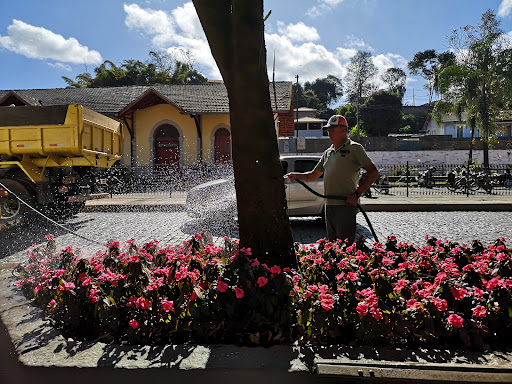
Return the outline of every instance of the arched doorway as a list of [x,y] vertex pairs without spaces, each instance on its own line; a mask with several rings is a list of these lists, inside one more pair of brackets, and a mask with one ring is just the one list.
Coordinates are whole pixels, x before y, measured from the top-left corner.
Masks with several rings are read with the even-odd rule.
[[155,131],[154,138],[155,147],[154,150],[154,161],[155,167],[162,166],[170,166],[174,168],[179,168],[180,161],[179,132],[174,126],[167,124],[161,126]]
[[215,132],[214,147],[214,160],[216,164],[231,162],[231,152],[230,133],[228,129],[224,128],[220,128]]

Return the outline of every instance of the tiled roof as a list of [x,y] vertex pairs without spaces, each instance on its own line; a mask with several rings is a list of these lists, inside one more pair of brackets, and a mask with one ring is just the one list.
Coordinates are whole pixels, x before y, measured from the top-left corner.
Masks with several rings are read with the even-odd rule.
[[[85,107],[106,115],[116,115],[126,107],[143,95],[152,88],[161,95],[188,113],[229,113],[229,105],[227,91],[223,83],[208,83],[204,84],[138,86],[91,88],[70,88],[14,90],[20,97],[33,99],[39,102],[42,106],[66,104],[80,104]],[[288,111],[291,107],[291,93],[292,89],[291,82],[275,82],[277,104],[274,100],[274,93],[273,84],[270,82],[270,93],[273,111]],[[8,90],[0,91],[0,100],[12,91]]]

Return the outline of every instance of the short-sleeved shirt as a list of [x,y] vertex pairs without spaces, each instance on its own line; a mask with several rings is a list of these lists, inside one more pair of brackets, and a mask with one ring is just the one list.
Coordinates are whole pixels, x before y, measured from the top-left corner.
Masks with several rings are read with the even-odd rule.
[[[349,139],[343,145],[335,151],[333,144],[324,152],[322,157],[315,167],[315,170],[322,172],[324,179],[324,194],[330,196],[345,196],[355,192],[357,188],[360,174],[361,168],[373,163],[366,153],[362,145]],[[329,199],[325,199],[326,205],[345,205],[345,200]]]

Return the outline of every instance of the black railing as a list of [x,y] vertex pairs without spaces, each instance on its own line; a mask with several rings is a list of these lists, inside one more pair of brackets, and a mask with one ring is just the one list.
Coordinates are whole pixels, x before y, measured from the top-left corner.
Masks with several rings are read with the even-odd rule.
[[[493,165],[487,170],[475,165],[469,167],[463,164],[407,164],[383,165],[377,165],[381,176],[375,185],[376,192],[407,196],[420,195],[444,195],[448,194],[459,195],[491,194],[512,195],[512,180],[511,169],[506,165]],[[387,188],[382,188],[384,184],[383,179],[387,181]]]
[[[473,166],[468,168],[466,164],[407,164],[377,164],[380,176],[372,189],[372,193],[408,196],[423,195],[476,195],[481,194],[512,195],[512,177],[506,165],[492,165],[485,174],[481,168]],[[196,185],[216,179],[232,177],[233,173],[231,164],[210,165],[209,163],[197,166],[180,168],[166,167],[153,168],[149,167],[113,167],[105,173],[106,184],[102,187],[104,192],[115,194],[137,193],[152,194],[170,193],[174,191],[185,192]]]

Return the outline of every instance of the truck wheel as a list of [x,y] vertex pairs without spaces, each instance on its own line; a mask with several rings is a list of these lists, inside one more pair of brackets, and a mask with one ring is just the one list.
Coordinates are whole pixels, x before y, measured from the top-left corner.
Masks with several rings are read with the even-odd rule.
[[[14,226],[18,224],[31,213],[31,209],[19,200],[18,197],[31,206],[33,205],[33,200],[31,195],[27,189],[20,183],[14,180],[8,179],[4,179],[0,181],[11,193],[9,193],[5,196],[0,196],[0,228],[5,228]],[[1,185],[0,189],[2,189]]]

